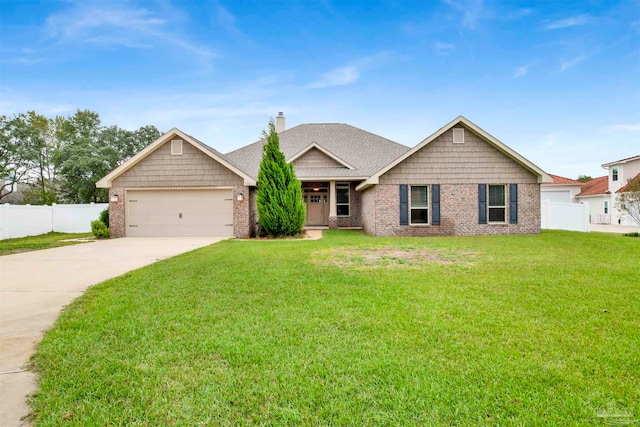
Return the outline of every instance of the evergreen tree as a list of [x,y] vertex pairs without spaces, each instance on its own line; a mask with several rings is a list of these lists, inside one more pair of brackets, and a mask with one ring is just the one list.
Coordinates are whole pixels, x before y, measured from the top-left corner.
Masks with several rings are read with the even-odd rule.
[[301,185],[296,176],[293,165],[286,162],[284,154],[280,151],[278,134],[275,129],[274,121],[270,120],[268,130],[262,133],[267,142],[263,147],[263,155],[260,165],[258,180],[257,203],[261,232],[272,237],[297,235],[301,232],[306,214],[303,202]]

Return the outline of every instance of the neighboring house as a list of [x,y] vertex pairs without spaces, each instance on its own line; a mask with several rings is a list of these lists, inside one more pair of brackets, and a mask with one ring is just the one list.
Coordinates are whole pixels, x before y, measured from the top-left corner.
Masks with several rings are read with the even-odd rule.
[[575,198],[580,202],[589,202],[591,223],[608,224],[635,225],[631,219],[615,208],[617,195],[622,191],[629,181],[640,174],[640,155],[631,157],[603,164],[602,167],[608,170],[609,174],[605,176],[595,178],[583,184],[581,192]]
[[[294,166],[301,182],[307,211],[306,225],[333,228],[361,228],[369,234],[379,236],[415,236],[538,233],[540,229],[540,184],[553,181],[548,174],[462,116],[455,119],[411,149],[387,139],[346,124],[304,124],[285,130],[285,117],[280,113],[276,119],[281,151]],[[255,232],[257,220],[256,184],[264,139],[224,155],[175,127],[99,181],[97,187],[110,188],[110,225],[113,236],[191,235],[224,235],[246,238]]]
[[[25,191],[30,190],[34,185],[24,182],[13,182],[11,186],[4,187],[1,191],[3,196],[0,200],[0,203],[5,204],[11,204],[20,205],[24,203],[24,199]],[[11,181],[3,180],[3,184]]]
[[575,180],[551,174],[550,175],[553,180],[551,183],[541,183],[541,201],[548,201],[554,203],[576,203],[577,201],[575,198],[581,191],[582,182]]

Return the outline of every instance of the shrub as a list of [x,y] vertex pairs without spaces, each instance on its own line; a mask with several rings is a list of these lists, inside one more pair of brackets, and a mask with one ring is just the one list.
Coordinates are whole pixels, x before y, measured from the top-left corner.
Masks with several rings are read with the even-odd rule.
[[109,238],[110,236],[110,229],[100,220],[96,220],[91,222],[92,233],[96,238],[101,239]]
[[107,206],[107,208],[103,210],[100,214],[99,219],[101,221],[105,224],[108,229],[109,227],[109,209]]
[[267,142],[263,147],[263,155],[258,176],[257,206],[259,219],[260,231],[270,237],[295,236],[301,232],[306,214],[302,196],[301,182],[297,179],[293,165],[286,162],[284,154],[279,149],[279,138],[272,119],[269,124],[269,131],[262,133]]
[[624,236],[629,237],[640,237],[640,232],[629,232],[631,233],[627,233],[623,234]]

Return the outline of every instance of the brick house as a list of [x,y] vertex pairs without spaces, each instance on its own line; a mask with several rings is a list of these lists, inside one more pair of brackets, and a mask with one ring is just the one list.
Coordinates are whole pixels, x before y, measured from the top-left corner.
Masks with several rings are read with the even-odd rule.
[[[548,174],[461,115],[412,148],[346,124],[335,123],[303,124],[285,130],[285,117],[280,113],[276,119],[281,151],[294,166],[302,185],[304,201],[307,209],[306,225],[330,228],[361,228],[369,234],[379,236],[403,236],[513,234],[538,233],[540,229],[540,184],[553,181]],[[175,127],[99,181],[97,187],[110,188],[110,222],[113,236],[224,235],[246,238],[254,232],[257,221],[256,192],[257,178],[264,139],[226,154],[222,154]]]

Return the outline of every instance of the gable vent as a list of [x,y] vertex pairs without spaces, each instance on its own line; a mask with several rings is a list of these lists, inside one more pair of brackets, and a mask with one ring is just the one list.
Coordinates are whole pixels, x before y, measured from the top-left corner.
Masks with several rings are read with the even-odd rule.
[[182,155],[183,153],[183,142],[180,138],[175,140],[171,140],[171,155]]
[[461,144],[465,142],[465,132],[464,128],[453,128],[453,143],[460,144]]

